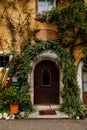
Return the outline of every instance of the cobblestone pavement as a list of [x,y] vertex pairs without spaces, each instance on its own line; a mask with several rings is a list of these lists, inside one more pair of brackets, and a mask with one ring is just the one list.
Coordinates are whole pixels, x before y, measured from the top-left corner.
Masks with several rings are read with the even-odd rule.
[[29,120],[24,120],[20,119],[22,120],[7,120],[9,121],[4,120],[0,120],[0,130],[87,130],[87,119],[83,120],[78,120],[62,119],[44,119],[40,120],[42,119],[38,119],[36,120],[37,119]]

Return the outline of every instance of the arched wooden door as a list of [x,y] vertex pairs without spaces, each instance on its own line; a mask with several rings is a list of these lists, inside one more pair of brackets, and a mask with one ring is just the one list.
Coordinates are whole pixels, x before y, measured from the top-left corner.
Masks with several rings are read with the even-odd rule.
[[46,60],[39,62],[36,66],[34,72],[34,104],[59,104],[59,71],[54,62],[47,60]]

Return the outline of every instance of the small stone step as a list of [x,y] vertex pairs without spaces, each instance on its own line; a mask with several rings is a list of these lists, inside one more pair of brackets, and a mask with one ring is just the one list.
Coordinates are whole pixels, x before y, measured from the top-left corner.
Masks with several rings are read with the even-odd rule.
[[39,115],[39,111],[38,111],[31,113],[29,116],[30,119],[65,119],[69,118],[68,115],[65,114],[61,112],[57,111],[56,110],[56,115]]

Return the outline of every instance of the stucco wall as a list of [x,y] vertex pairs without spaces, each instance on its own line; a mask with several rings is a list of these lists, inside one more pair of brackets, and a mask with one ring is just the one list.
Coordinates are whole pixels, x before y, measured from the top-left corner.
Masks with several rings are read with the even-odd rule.
[[[32,10],[31,13],[32,11],[31,19],[30,17],[31,22],[31,26],[30,24],[31,29],[35,29],[35,28],[43,30],[51,30],[51,31],[54,30],[52,31],[57,32],[57,26],[52,24],[45,23],[45,22],[43,23],[35,20],[36,16],[36,7],[37,1],[35,0],[30,0],[28,4],[27,3],[28,8]],[[1,41],[0,46],[0,51],[4,51],[3,50],[5,51],[3,52],[10,51],[11,43],[10,45],[11,41],[11,37],[10,32],[6,25],[7,25],[7,23],[5,19],[4,19],[0,21],[0,37]],[[23,9],[22,5],[17,2],[16,5],[16,9],[13,9],[12,7],[8,9],[8,12],[11,16],[12,14],[12,18],[14,21],[16,25],[19,21],[19,16],[21,16],[20,21],[21,23],[25,18],[26,14],[24,13],[22,9]],[[74,51],[75,61],[75,65],[77,66],[79,62],[80,61],[82,56],[83,56],[81,52],[83,47],[81,46],[82,47],[77,47]],[[19,52],[20,48],[21,38],[20,39],[19,35],[16,34],[17,41],[16,42],[16,50],[18,50]],[[48,40],[48,35],[45,35],[48,33],[45,31],[43,31],[42,35],[44,36],[42,36],[40,38],[40,35],[39,35],[40,39],[42,37],[43,41],[44,39],[47,40]],[[4,9],[0,4],[0,14],[2,14],[4,10]],[[87,2],[87,0],[84,1]],[[54,37],[56,37],[55,35]]]

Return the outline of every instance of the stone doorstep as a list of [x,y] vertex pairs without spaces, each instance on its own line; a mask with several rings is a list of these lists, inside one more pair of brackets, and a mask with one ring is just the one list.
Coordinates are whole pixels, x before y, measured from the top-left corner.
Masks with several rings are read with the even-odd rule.
[[[31,113],[30,112],[29,118],[32,119],[68,119],[69,118],[68,115],[67,115],[62,112],[58,111],[58,107],[59,109],[60,105],[59,106],[57,105],[35,105],[34,107],[36,111]],[[55,110],[56,114],[57,115],[39,115],[39,110],[51,110],[49,109]]]
[[69,118],[68,115],[65,114],[61,112],[57,111],[56,110],[56,115],[39,115],[39,111],[38,111],[31,113],[29,116],[30,119],[68,119]]

